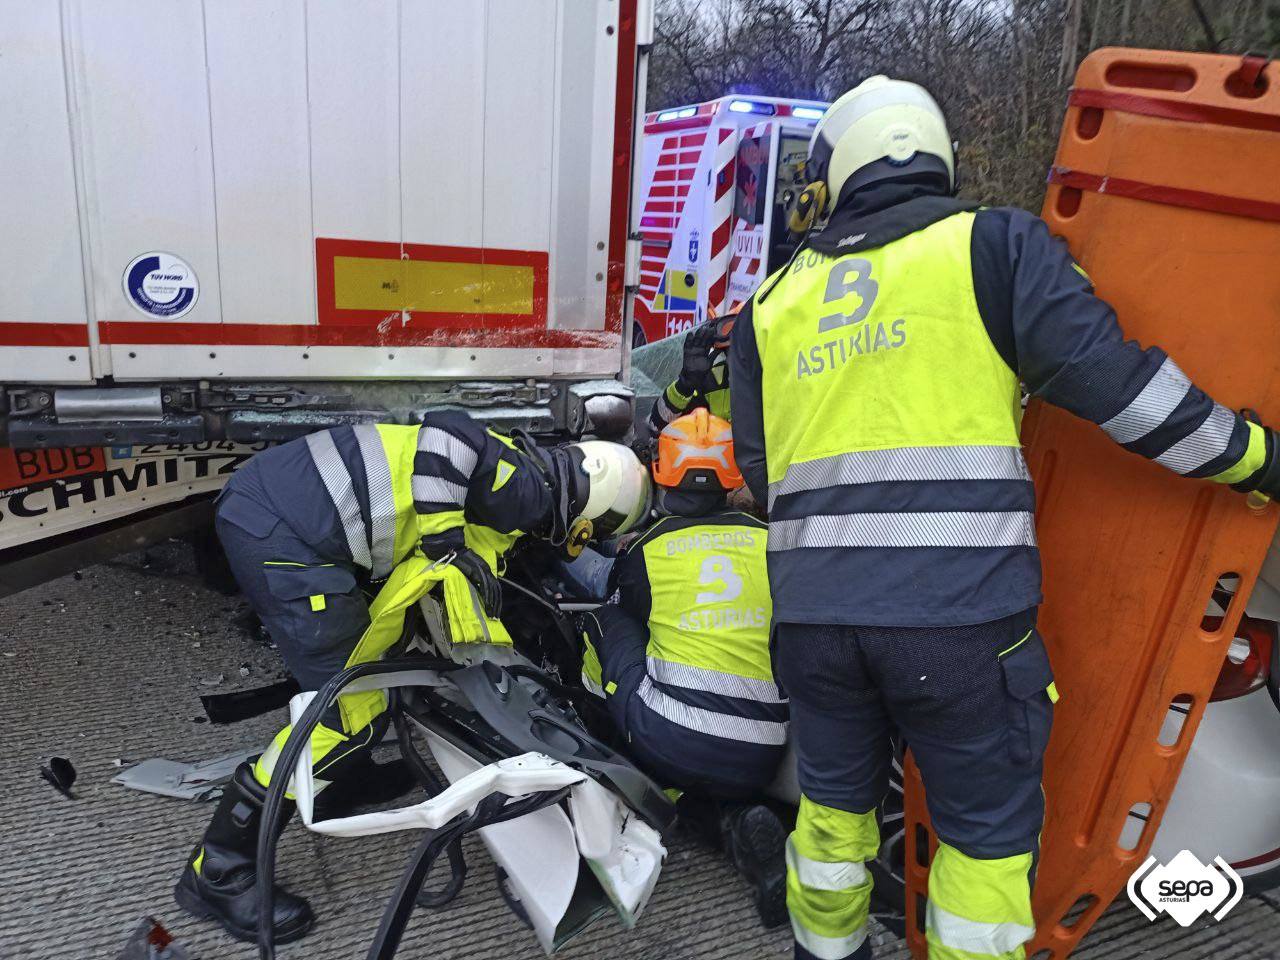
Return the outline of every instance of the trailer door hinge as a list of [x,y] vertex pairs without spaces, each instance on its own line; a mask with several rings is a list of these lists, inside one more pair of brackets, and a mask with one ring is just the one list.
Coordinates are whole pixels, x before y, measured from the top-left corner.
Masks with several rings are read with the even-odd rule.
[[624,287],[631,289],[639,288],[642,236],[634,232],[627,239],[624,273]]
[[653,0],[639,0],[636,9],[636,43],[642,52],[647,52],[654,42],[655,36],[655,5]]

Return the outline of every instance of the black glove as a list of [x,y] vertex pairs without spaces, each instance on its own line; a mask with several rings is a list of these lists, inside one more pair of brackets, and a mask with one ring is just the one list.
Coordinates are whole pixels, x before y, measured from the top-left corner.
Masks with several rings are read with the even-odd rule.
[[704,391],[709,378],[713,360],[712,349],[719,325],[714,321],[709,321],[693,329],[684,339],[682,368],[676,382],[677,389],[682,395],[689,397],[700,391]]
[[1241,481],[1231,485],[1236,492],[1248,493],[1256,491],[1274,499],[1280,497],[1280,441],[1275,431],[1261,424],[1258,414],[1249,407],[1240,411],[1245,420],[1258,425],[1263,430],[1265,439],[1265,451],[1263,465],[1248,477]]
[[422,537],[420,543],[421,550],[428,560],[435,562],[439,561],[450,554],[466,549],[463,530],[460,526],[440,533]]
[[475,588],[486,612],[490,618],[496,619],[501,616],[503,599],[501,584],[487,563],[470,549],[463,547],[455,556],[452,563],[468,580]]

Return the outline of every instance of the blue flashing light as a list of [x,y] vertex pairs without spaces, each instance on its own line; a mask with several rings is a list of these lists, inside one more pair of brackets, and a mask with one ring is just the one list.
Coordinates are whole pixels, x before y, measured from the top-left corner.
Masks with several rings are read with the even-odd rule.
[[825,110],[819,108],[800,106],[792,109],[792,115],[798,119],[815,120],[819,120],[824,116]]
[[669,111],[664,111],[658,114],[656,118],[656,122],[665,122],[676,118],[678,112],[674,110],[667,110]]
[[682,119],[692,117],[696,114],[698,108],[691,106],[690,107],[686,107],[676,111],[675,118]]
[[775,108],[773,104],[764,103],[746,100],[732,100],[729,105],[729,111],[739,113],[749,113],[767,115],[771,115],[775,113]]

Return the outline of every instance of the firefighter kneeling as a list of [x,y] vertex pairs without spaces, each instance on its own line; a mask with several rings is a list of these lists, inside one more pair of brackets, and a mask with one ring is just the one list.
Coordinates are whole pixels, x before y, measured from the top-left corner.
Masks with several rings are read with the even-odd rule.
[[605,697],[609,713],[626,738],[629,754],[665,785],[682,790],[681,815],[721,840],[738,868],[753,885],[757,909],[768,927],[785,923],[785,830],[771,810],[754,801],[774,779],[787,740],[788,708],[772,676],[769,651],[771,605],[766,568],[767,525],[753,517],[727,509],[727,493],[743,484],[734,459],[730,424],[701,408],[675,420],[660,433],[653,472],[661,518],[618,558],[613,574],[620,601],[586,617],[583,681],[588,688]]

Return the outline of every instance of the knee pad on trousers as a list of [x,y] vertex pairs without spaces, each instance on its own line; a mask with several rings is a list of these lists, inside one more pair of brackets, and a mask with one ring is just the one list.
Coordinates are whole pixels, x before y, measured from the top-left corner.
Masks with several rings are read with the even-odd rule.
[[1035,934],[1031,906],[1031,874],[1034,858],[1032,852],[996,859],[976,859],[942,842],[930,866],[926,930],[930,956],[960,956],[1012,960],[1023,955],[1022,945]]
[[865,952],[872,880],[864,864],[875,857],[879,846],[879,833],[874,810],[857,813],[820,805],[802,796],[795,830],[787,841],[787,902],[799,956],[856,957]]

